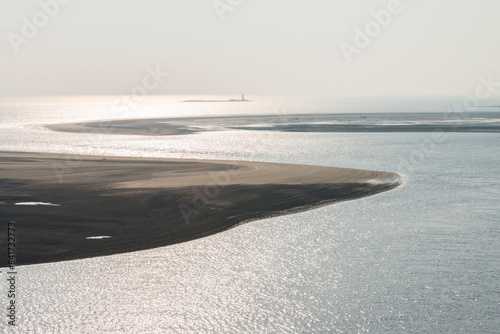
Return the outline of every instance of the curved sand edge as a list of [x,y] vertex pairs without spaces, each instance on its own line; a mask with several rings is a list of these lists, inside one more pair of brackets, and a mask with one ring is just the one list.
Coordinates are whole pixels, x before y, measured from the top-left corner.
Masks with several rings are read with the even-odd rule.
[[284,115],[254,115],[212,116],[124,119],[101,120],[72,123],[46,124],[45,127],[55,131],[80,133],[133,135],[159,136],[182,135],[217,130],[275,131],[288,132],[318,132],[322,133],[335,132],[460,132],[495,133],[500,132],[500,113],[491,111],[481,112],[477,111],[469,114],[466,118],[457,118],[449,113],[368,113],[346,114],[306,114]]
[[[0,152],[0,167],[2,171],[0,202],[0,219],[16,221],[20,241],[17,246],[18,264],[30,264],[68,260],[148,249],[190,240],[223,231],[245,222],[307,210],[337,202],[368,196],[395,188],[403,181],[396,173],[328,167],[254,162],[85,156],[74,156],[51,154]],[[19,206],[18,202],[39,202],[56,204],[60,206],[47,205]],[[111,238],[86,239],[97,236],[110,236]]]
[[183,124],[168,124],[169,119],[162,120],[145,118],[147,119],[128,119],[110,120],[92,121],[73,123],[44,124],[43,126],[50,130],[61,132],[77,133],[100,134],[131,135],[164,136],[177,135],[184,135],[198,132],[203,130],[198,128],[187,126]]

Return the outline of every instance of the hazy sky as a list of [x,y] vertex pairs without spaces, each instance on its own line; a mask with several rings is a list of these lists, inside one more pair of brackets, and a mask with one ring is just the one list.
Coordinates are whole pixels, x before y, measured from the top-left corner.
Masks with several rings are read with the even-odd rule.
[[[0,94],[127,94],[147,76],[146,67],[154,68],[159,65],[171,74],[150,94],[237,94],[243,91],[248,95],[267,94],[289,94],[333,96],[460,94],[473,94],[479,76],[491,76],[500,82],[500,0],[400,0],[389,20],[382,15],[385,27],[375,23],[371,11],[386,10],[392,1],[344,0],[99,0],[60,0],[59,8],[54,7],[55,0],[26,1],[0,0]],[[364,45],[361,37],[355,45],[356,26],[364,31],[367,24],[371,29],[370,45]],[[342,42],[349,49],[352,62],[348,63],[340,46]],[[44,10],[40,3],[53,3]],[[29,28],[33,23],[38,25],[37,31]],[[500,85],[496,93],[500,95]]]

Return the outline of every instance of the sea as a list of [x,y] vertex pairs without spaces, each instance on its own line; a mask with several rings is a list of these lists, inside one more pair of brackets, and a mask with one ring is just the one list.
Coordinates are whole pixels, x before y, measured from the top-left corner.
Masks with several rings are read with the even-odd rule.
[[394,190],[369,197],[340,203],[301,213],[251,222],[212,236],[167,247],[88,259],[17,267],[16,327],[8,326],[7,297],[6,248],[0,284],[0,331],[18,333],[499,333],[500,322],[500,133],[447,133],[441,136],[430,133],[313,133],[235,130],[202,132],[183,136],[143,136],[54,132],[45,128],[45,124],[107,119],[241,115],[269,115],[392,112],[448,112],[461,98],[360,98],[326,99],[299,97],[246,96],[252,103],[186,103],[184,99],[217,99],[226,97],[148,96],[138,101],[126,96],[19,96],[0,98],[0,151],[13,151],[116,156],[264,161],[354,168],[398,172],[406,178],[404,185]]

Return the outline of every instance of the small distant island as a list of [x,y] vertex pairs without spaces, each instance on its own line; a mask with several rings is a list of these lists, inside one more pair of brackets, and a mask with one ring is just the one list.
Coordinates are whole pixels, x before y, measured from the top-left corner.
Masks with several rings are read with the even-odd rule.
[[185,100],[181,102],[253,102],[250,100],[248,100],[244,98],[244,94],[242,92],[242,96],[241,99],[220,100]]

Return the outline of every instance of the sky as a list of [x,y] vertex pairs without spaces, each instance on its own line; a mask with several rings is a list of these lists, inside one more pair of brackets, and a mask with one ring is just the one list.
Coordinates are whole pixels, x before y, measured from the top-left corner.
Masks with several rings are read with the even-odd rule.
[[[498,35],[500,31],[500,1],[496,0],[370,0],[287,0],[58,0],[20,1],[0,0],[0,95],[128,94],[137,86],[147,86],[149,94],[204,94],[290,95],[336,97],[351,96],[471,95],[478,84],[478,78],[491,76],[493,82],[500,82],[500,46]],[[156,86],[150,71],[164,73]],[[500,83],[493,93],[500,96]]]

